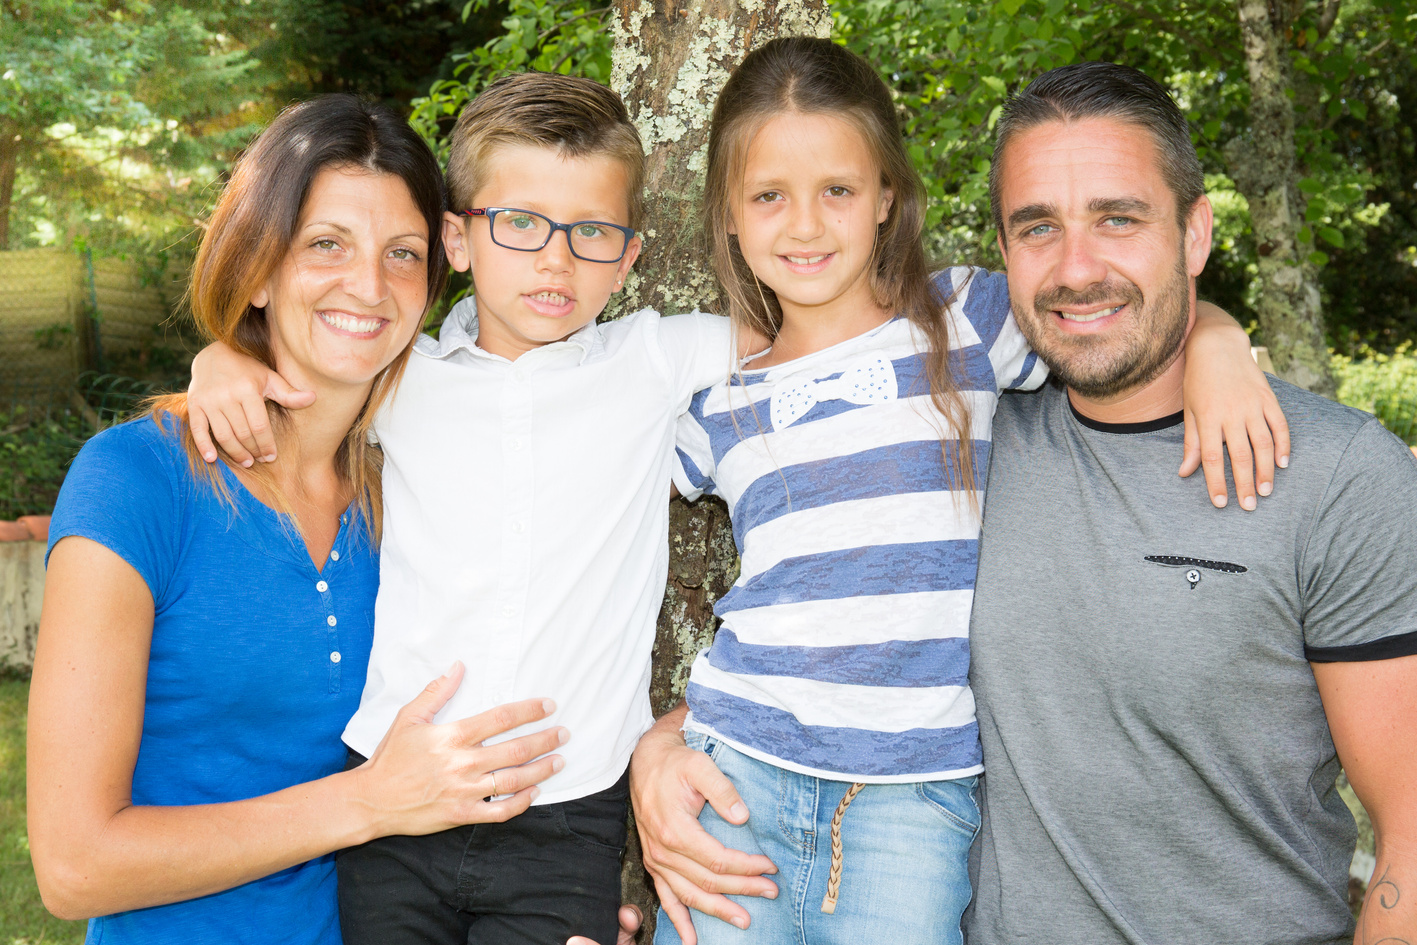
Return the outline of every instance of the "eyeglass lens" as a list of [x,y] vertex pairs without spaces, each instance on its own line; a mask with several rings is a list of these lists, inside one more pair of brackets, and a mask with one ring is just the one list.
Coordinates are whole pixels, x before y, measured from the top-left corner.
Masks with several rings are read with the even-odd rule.
[[[538,214],[524,211],[500,211],[492,219],[493,240],[505,247],[522,250],[538,250],[545,246],[553,232],[550,220]],[[624,233],[619,230],[590,221],[582,221],[570,225],[567,231],[572,251],[579,256],[590,261],[617,262],[623,255],[627,241]]]

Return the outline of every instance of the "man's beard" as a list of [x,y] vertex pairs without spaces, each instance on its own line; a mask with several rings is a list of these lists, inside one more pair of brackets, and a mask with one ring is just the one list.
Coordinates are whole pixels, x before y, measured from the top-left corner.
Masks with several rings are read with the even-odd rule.
[[[1052,374],[1081,396],[1102,400],[1144,386],[1159,377],[1177,358],[1189,325],[1190,301],[1190,278],[1182,255],[1172,276],[1147,302],[1138,286],[1127,280],[1098,283],[1079,293],[1059,286],[1041,291],[1035,298],[1030,312],[1010,300],[1017,322],[1037,354],[1048,365]],[[1129,308],[1127,323],[1097,335],[1066,335],[1051,324],[1052,312],[1066,306],[1122,305]]]

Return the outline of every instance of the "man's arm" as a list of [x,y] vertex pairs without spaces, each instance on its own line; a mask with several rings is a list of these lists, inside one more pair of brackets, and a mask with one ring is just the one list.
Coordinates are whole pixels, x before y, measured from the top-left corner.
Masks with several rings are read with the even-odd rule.
[[1417,945],[1417,655],[1373,661],[1316,663],[1312,665],[1337,751],[1349,780],[1371,819],[1375,834],[1377,863],[1357,925],[1354,945]]
[[630,787],[644,864],[653,879],[662,906],[686,945],[697,945],[688,908],[710,914],[741,928],[749,926],[749,914],[725,895],[752,895],[775,899],[778,887],[763,875],[777,872],[769,858],[726,848],[706,832],[697,819],[706,799],[723,819],[738,825],[747,821],[749,814],[729,779],[724,776],[705,753],[687,748],[680,731],[689,710],[683,702],[663,717],[641,738],[630,763]]

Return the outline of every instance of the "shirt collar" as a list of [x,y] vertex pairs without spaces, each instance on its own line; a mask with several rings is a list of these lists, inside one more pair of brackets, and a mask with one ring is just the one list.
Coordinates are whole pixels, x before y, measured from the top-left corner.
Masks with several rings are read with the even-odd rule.
[[[459,351],[465,351],[472,356],[486,360],[501,361],[505,360],[480,348],[475,344],[479,329],[475,297],[469,295],[454,305],[443,322],[436,340],[427,335],[420,335],[415,349],[421,354],[437,359],[445,359]],[[578,363],[583,363],[592,356],[600,353],[604,347],[604,337],[600,325],[593,321],[561,341],[551,343],[526,354],[523,358],[536,356],[539,351],[563,350],[567,347],[579,348]]]

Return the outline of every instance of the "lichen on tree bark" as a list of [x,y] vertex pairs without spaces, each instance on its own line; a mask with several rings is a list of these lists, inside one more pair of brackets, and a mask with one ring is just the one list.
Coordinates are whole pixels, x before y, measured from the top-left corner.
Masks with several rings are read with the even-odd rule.
[[[649,306],[665,314],[718,308],[719,294],[710,270],[700,220],[709,123],[714,102],[729,74],[749,51],[780,35],[830,36],[831,18],[827,0],[712,0],[680,3],[673,0],[617,0],[615,5],[612,85],[622,96],[643,140],[648,164],[644,250],[609,315],[613,317]],[[659,618],[651,684],[651,701],[657,716],[673,706],[682,695],[693,657],[713,639],[713,605],[737,577],[737,560],[726,508],[715,498],[691,506],[678,499],[670,506],[670,563],[665,600]],[[646,942],[653,932],[655,904],[640,859],[633,824],[623,872],[624,899],[643,908],[647,921],[639,939]]]
[[1295,112],[1292,98],[1294,79],[1283,43],[1296,11],[1292,3],[1272,3],[1268,0],[1236,0],[1251,96],[1249,133],[1236,139],[1225,149],[1226,159],[1239,191],[1247,198],[1257,250],[1260,292],[1257,305],[1260,327],[1278,374],[1295,384],[1330,397],[1336,394],[1325,341],[1317,273],[1299,240],[1303,217],[1295,143]]

